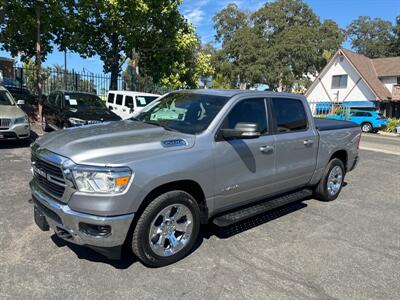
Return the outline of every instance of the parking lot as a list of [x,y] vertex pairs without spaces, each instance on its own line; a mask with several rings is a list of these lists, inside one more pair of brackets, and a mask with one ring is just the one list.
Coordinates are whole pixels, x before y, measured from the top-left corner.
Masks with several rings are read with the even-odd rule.
[[49,232],[41,232],[34,223],[28,183],[31,178],[29,148],[17,143],[0,143],[0,299],[52,299],[56,298],[79,299],[85,298],[144,299],[160,298],[167,299],[187,298],[220,299],[287,299],[331,299],[400,299],[400,155],[400,138],[388,138],[373,136],[363,136],[362,143],[361,161],[356,170],[346,177],[347,184],[336,202],[324,203],[312,199],[291,205],[224,229],[215,227],[211,225],[204,227],[194,252],[178,263],[161,269],[149,269],[133,259],[125,259],[117,262],[108,260],[88,249],[68,244]]

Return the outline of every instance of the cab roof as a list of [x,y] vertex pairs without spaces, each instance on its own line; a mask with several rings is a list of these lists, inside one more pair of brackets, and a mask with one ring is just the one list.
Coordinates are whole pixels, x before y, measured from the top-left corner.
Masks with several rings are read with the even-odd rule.
[[225,90],[219,89],[195,89],[193,90],[181,90],[175,91],[173,92],[182,93],[193,93],[205,95],[217,96],[232,97],[240,95],[244,95],[248,96],[255,95],[259,95],[263,97],[285,96],[290,97],[304,98],[304,96],[299,94],[284,93],[278,92],[263,91],[249,90],[229,89]]

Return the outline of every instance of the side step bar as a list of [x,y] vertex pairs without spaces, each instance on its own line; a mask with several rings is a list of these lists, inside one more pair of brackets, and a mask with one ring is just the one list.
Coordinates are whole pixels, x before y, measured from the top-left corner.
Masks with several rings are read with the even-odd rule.
[[312,191],[308,189],[304,189],[295,192],[267,200],[263,202],[250,206],[247,206],[228,213],[214,218],[213,223],[218,226],[223,227],[231,225],[238,222],[255,216],[268,211],[290,203],[298,201],[306,198],[312,196]]

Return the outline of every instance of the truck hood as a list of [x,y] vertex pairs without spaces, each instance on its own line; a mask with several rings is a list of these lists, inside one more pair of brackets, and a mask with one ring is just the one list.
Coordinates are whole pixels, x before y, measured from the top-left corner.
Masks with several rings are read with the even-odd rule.
[[70,159],[79,164],[85,164],[102,166],[113,165],[121,165],[146,157],[150,157],[160,152],[184,150],[193,147],[195,140],[195,136],[166,130],[164,128],[140,122],[126,120],[117,122],[110,122],[99,124],[80,127],[70,128],[50,133],[37,140],[36,144],[40,147]]
[[25,115],[25,114],[18,106],[4,105],[0,105],[0,118],[13,119],[26,116]]

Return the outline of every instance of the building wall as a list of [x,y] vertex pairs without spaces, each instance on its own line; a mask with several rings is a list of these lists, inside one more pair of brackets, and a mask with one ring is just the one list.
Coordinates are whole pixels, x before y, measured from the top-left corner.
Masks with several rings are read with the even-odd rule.
[[383,77],[379,78],[384,84],[389,91],[392,92],[393,85],[397,85],[397,78],[396,76],[393,76],[389,77]]
[[[330,67],[320,76],[321,82],[318,82],[312,90],[308,92],[308,96],[307,97],[310,102],[324,102],[331,101],[330,98],[334,101],[342,102],[345,101],[375,101],[376,97],[371,90],[363,80],[358,82],[357,86],[355,86],[360,77],[357,72],[348,61],[345,57],[336,56]],[[332,89],[332,76],[348,74],[347,84],[347,88],[337,89]],[[324,85],[329,95],[329,97],[323,87]]]

